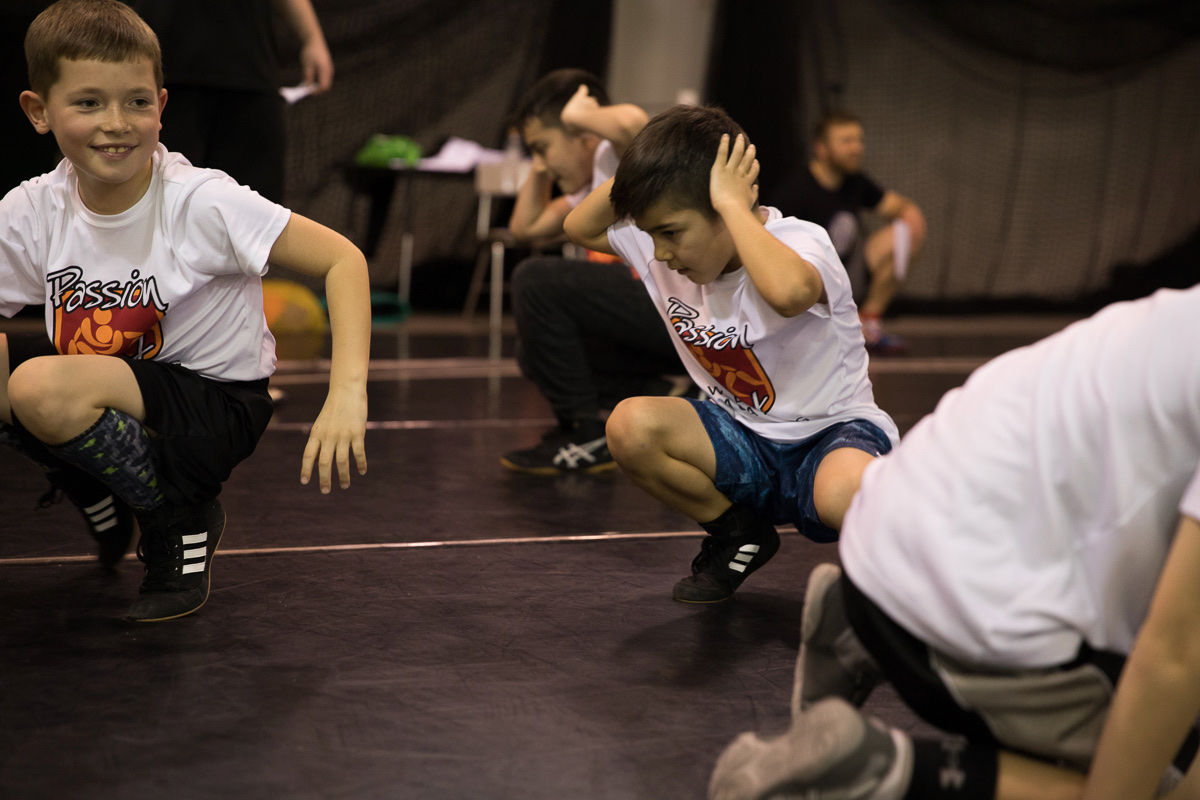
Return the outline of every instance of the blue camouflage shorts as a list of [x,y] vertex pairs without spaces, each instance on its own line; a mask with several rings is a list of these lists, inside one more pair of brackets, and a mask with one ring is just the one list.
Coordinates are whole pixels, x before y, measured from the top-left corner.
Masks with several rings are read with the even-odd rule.
[[745,505],[775,524],[791,523],[807,538],[823,543],[835,542],[839,533],[820,522],[813,499],[813,486],[817,469],[823,459],[833,450],[849,447],[859,449],[876,456],[889,452],[893,448],[890,439],[879,427],[869,421],[858,419],[835,424],[804,440],[789,442],[778,442],[764,438],[736,421],[728,412],[712,402],[689,399],[699,415],[716,453],[716,488],[733,502]]

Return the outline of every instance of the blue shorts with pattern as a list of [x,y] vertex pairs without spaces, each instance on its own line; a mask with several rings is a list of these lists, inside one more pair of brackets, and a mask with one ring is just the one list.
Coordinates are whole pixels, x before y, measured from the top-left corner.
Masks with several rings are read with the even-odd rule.
[[893,448],[889,438],[879,427],[869,421],[858,419],[835,424],[804,440],[789,442],[777,442],[764,438],[739,423],[727,412],[714,402],[690,399],[704,425],[716,453],[716,487],[733,502],[746,505],[775,524],[791,523],[807,538],[823,543],[835,542],[839,533],[820,522],[813,499],[813,487],[817,468],[826,455],[839,448],[856,448],[877,456],[888,452]]

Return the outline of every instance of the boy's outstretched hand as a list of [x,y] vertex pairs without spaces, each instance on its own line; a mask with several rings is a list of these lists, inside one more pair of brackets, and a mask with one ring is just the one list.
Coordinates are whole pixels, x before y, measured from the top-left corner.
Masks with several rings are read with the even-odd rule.
[[759,172],[759,164],[755,157],[756,149],[753,144],[747,145],[744,136],[739,133],[731,148],[729,134],[722,134],[716,158],[710,172],[710,198],[714,208],[718,213],[724,215],[727,209],[751,209],[757,201],[758,195],[757,179]]
[[333,467],[336,462],[340,486],[344,489],[350,486],[350,456],[352,452],[360,476],[368,472],[364,441],[367,415],[367,402],[365,393],[332,390],[312,427],[302,460],[301,484],[309,484],[315,462],[317,467],[321,493],[331,492]]

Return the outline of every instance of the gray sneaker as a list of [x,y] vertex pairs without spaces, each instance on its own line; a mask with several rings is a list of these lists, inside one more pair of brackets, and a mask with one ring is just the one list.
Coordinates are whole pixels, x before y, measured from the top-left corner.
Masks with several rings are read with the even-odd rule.
[[708,800],[763,800],[793,798],[808,800],[859,800],[884,796],[901,796],[911,779],[911,745],[905,734],[889,732],[880,722],[866,720],[859,711],[840,698],[830,698],[816,704],[793,720],[791,728],[783,735],[765,740],[752,733],[741,734],[719,757],[709,785]]
[[840,566],[824,562],[813,569],[809,579],[802,612],[800,653],[796,665],[792,702],[793,716],[797,715],[814,703],[826,697],[840,697],[860,707],[884,677],[881,670],[850,627],[844,608]]

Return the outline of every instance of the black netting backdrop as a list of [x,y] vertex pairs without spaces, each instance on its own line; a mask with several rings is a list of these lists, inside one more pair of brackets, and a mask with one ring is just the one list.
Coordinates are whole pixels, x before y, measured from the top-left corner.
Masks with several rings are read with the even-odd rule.
[[[286,204],[294,210],[345,233],[361,245],[366,231],[367,199],[351,192],[342,171],[361,145],[374,133],[401,134],[414,138],[430,155],[451,135],[494,147],[502,146],[506,117],[518,96],[547,66],[548,40],[559,26],[560,5],[550,0],[459,0],[451,4],[440,0],[318,0],[314,3],[335,61],[336,75],[332,91],[303,101],[289,109]],[[415,264],[470,260],[474,256],[475,194],[470,179],[415,176],[407,196],[402,189],[396,192],[387,223],[371,262],[372,284],[378,288],[396,287],[401,225],[408,213],[415,236]],[[600,31],[603,53],[607,51],[606,31]],[[286,73],[293,83],[299,78],[297,69]]]
[[930,239],[904,290],[904,297],[933,301],[1023,297],[1062,302],[1104,289],[1115,265],[1144,264],[1187,238],[1200,222],[1200,51],[1194,4],[1088,0],[997,0],[975,3],[910,0],[820,0],[807,5],[801,53],[802,117],[811,122],[829,105],[849,108],[863,119],[867,137],[867,169],[885,186],[916,199],[928,218]]

